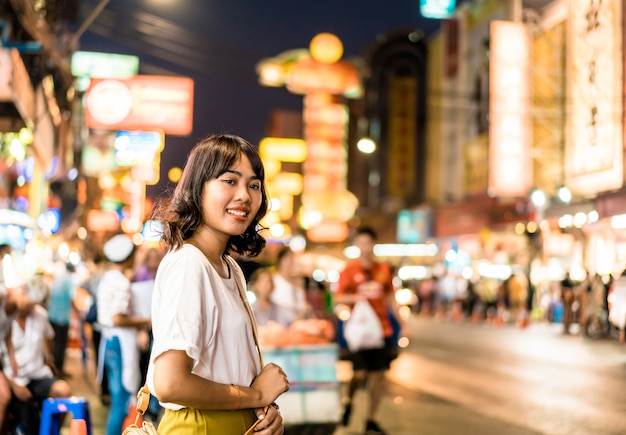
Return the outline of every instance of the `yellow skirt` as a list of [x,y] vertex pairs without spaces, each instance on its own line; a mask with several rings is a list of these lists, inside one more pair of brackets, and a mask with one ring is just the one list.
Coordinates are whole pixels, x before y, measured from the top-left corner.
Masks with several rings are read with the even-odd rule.
[[184,408],[176,411],[167,409],[162,417],[158,426],[158,431],[159,435],[174,435],[178,434],[185,435],[242,435],[253,425],[256,420],[256,416],[253,410],[249,409],[233,411],[213,411],[201,410],[190,408]]

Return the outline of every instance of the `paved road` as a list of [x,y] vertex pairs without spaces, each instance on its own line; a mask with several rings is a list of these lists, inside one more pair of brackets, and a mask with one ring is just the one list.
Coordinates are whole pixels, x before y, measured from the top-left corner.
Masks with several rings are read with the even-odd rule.
[[[533,434],[556,435],[626,434],[626,347],[613,340],[592,341],[579,336],[563,336],[559,325],[537,324],[525,330],[513,328],[495,328],[483,325],[447,323],[417,318],[414,323],[414,340],[409,350],[401,355],[390,371],[389,379],[404,387],[404,396],[410,404],[406,409],[395,411],[388,398],[380,415],[398,416],[387,420],[389,434]],[[409,417],[412,421],[413,430],[403,422]],[[425,404],[434,410],[428,413],[421,409]]]
[[[381,406],[379,420],[390,435],[470,435],[609,435],[626,434],[626,347],[613,340],[593,341],[577,336],[563,336],[558,325],[534,324],[524,331],[511,327],[495,328],[484,325],[445,322],[415,317],[412,322],[414,336],[411,344],[394,363],[388,375],[391,387]],[[71,382],[77,395],[86,395],[90,400],[94,417],[94,435],[102,435],[107,409],[100,404],[93,380],[93,363],[89,360],[85,373],[79,355],[70,351],[68,358],[68,369],[73,375]],[[362,433],[366,396],[360,391],[355,402],[354,416],[349,427],[337,427],[334,435],[349,435]],[[338,373],[341,381],[345,381],[350,373],[349,363],[339,362]]]

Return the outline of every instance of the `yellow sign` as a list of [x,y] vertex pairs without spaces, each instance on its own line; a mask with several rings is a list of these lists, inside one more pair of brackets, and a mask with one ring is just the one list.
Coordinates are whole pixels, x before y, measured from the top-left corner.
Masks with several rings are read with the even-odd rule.
[[306,142],[302,139],[266,137],[260,141],[259,148],[259,152],[263,160],[276,160],[286,162],[303,162],[307,155],[307,149]]

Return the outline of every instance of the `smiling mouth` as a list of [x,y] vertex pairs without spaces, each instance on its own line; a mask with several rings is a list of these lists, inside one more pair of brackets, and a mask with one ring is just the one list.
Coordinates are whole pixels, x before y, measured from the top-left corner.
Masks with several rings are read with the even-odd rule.
[[239,210],[229,210],[231,209],[227,210],[227,213],[237,217],[244,218],[245,218],[248,216],[248,212],[243,211]]

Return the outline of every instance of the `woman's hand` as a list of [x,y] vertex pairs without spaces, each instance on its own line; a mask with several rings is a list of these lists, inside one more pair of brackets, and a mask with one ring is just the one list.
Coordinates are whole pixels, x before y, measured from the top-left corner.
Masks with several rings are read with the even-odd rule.
[[267,407],[267,412],[264,411],[264,408],[258,408],[254,410],[259,420],[254,431],[255,434],[264,435],[282,435],[284,432],[284,428],[282,416],[281,416],[277,406],[271,405]]
[[280,367],[273,363],[268,363],[263,369],[261,373],[255,378],[251,386],[254,389],[260,392],[263,407],[272,403],[273,403],[279,395],[285,392],[289,389],[289,383],[286,375]]

